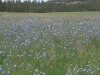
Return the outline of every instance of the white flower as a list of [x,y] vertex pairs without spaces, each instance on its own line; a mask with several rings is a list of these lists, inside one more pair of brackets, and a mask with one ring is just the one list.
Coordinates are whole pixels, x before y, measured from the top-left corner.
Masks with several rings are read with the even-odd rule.
[[14,67],[16,67],[16,64],[14,64]]
[[38,69],[34,70],[37,72],[38,72]]
[[0,55],[1,54],[4,52],[0,51]]

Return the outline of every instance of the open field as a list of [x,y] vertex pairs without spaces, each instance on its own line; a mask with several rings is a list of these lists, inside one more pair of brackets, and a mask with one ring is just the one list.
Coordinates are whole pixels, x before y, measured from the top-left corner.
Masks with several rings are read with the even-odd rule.
[[0,12],[0,61],[0,75],[100,75],[100,17],[99,12],[71,12],[67,13],[63,12],[55,13],[57,12],[51,13],[39,13],[41,14],[35,13],[5,13]]
[[32,16],[100,16],[100,12],[59,12],[45,13],[12,13],[4,12],[0,12],[0,15],[5,16],[29,16],[27,17]]

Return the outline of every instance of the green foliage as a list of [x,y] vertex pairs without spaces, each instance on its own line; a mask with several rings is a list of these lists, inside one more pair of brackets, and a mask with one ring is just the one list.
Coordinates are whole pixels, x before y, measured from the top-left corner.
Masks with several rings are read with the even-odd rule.
[[[74,1],[74,2],[76,1],[77,3],[71,3],[73,2],[73,0],[72,0],[67,0],[67,3],[66,0],[60,1],[62,0],[58,1],[60,0],[55,0],[51,1],[43,2],[40,3],[35,1],[31,2],[29,1],[31,0],[22,2],[18,1],[16,2],[12,1],[8,0],[10,1],[4,2],[0,1],[0,11],[4,12],[2,11],[13,12],[34,12],[38,13],[53,12],[66,12],[75,11],[73,12],[78,11],[100,11],[100,2],[96,1],[93,0],[89,2],[89,0],[87,1],[83,0],[85,1],[81,0],[75,0]],[[78,2],[77,1],[82,1],[80,3]]]
[[100,48],[100,39],[96,37],[94,37],[90,40],[92,40],[92,46],[93,44],[96,48]]
[[2,54],[0,54],[0,65],[2,65],[4,60],[6,57]]
[[[98,23],[99,25],[100,18],[88,15],[90,16],[89,17],[85,16],[67,16],[67,17],[57,15],[59,16],[38,16],[26,17],[20,16],[22,17],[17,16],[11,17],[6,16],[0,20],[1,21],[0,26],[1,26],[0,29],[1,30],[0,35],[0,42],[1,40],[0,47],[0,69],[3,68],[0,71],[0,75],[99,75],[100,71],[100,49],[99,44],[100,46],[100,41],[98,41],[100,37],[99,27]],[[91,33],[90,31],[91,29]]]

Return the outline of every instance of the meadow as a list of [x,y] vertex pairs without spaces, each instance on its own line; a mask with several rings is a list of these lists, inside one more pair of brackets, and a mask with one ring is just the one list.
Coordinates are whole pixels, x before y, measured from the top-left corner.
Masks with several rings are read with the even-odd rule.
[[36,14],[28,13],[1,13],[0,11],[0,75],[100,75],[100,17],[99,12],[70,12],[64,13],[66,12],[54,13],[44,13],[46,14],[40,13],[34,13]]

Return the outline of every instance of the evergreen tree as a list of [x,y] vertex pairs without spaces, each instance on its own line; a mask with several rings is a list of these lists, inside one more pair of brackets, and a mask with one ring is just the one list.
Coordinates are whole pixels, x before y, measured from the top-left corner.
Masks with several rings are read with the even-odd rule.
[[4,11],[3,10],[2,6],[3,8],[3,4],[1,0],[0,1],[0,11]]
[[[43,2],[43,0],[39,0],[37,1],[38,0],[33,0],[31,3],[31,0],[26,0],[23,2],[20,1],[22,0],[15,0],[17,1],[13,0],[8,0],[4,2],[1,1],[3,0],[0,0],[0,11],[15,12],[36,12],[40,13],[51,12],[62,12],[77,11],[100,11],[100,0],[50,0],[46,2]],[[74,3],[72,2],[76,2],[74,1],[78,2],[76,1],[80,1],[82,2]]]

